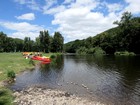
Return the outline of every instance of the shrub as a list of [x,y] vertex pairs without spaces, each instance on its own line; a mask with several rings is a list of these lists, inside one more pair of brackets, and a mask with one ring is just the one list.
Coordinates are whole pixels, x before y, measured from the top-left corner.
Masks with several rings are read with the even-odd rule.
[[137,55],[133,52],[123,51],[119,51],[121,52],[115,52],[114,55],[118,55],[125,56],[133,56]]
[[104,55],[105,53],[105,51],[100,47],[95,47],[95,51],[94,54],[97,55]]
[[7,72],[7,77],[12,78],[10,79],[14,79],[16,76],[15,72],[12,70],[11,70]]
[[12,103],[14,98],[12,95],[12,91],[4,87],[0,87],[0,105],[15,105]]
[[53,55],[50,55],[51,60],[52,59],[56,58],[56,55],[52,54]]
[[92,48],[88,49],[88,54],[94,54],[95,52],[95,48]]
[[35,65],[34,61],[31,59],[29,60],[29,64]]
[[88,53],[88,49],[85,47],[80,47],[77,51],[76,49],[76,53],[79,54],[84,55]]

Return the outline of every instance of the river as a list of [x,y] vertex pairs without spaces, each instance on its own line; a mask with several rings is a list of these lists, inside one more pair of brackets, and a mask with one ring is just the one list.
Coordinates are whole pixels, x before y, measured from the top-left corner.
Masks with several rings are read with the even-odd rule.
[[96,56],[88,55],[84,56],[76,55],[65,55],[63,56],[58,56],[56,60],[50,64],[44,65],[39,65],[41,64],[36,65],[35,69],[29,70],[24,72],[20,74],[16,77],[16,81],[10,87],[11,89],[16,90],[21,90],[24,88],[31,86],[41,86],[49,88],[54,88],[64,90],[74,94],[87,97],[94,98],[94,100],[100,101],[106,104],[119,105],[140,105],[140,56]]

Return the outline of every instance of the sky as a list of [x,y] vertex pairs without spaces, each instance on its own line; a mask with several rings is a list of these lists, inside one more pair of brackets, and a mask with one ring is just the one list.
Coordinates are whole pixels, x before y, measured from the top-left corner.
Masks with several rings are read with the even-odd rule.
[[60,32],[64,38],[64,43],[78,39],[84,39],[90,36],[94,36],[102,32],[111,28],[115,27],[117,26],[112,23],[115,21],[120,19],[123,13],[127,11],[132,13],[133,16],[140,16],[140,0],[0,0],[0,31],[4,32],[8,37],[19,38],[24,39],[24,37],[29,37],[33,40],[35,40],[35,38],[39,36],[39,32],[44,30],[48,30],[50,34],[50,35],[54,35],[54,32]]

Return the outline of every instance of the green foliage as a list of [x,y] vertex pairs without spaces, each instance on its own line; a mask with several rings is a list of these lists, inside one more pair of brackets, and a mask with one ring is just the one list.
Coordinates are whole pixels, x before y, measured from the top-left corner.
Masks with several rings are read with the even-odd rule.
[[81,47],[75,52],[78,54],[83,55],[90,54],[97,55],[101,55],[105,54],[105,52],[101,47],[97,47],[88,49],[85,47]]
[[52,37],[51,48],[51,52],[62,52],[63,50],[63,45],[64,39],[60,33],[59,32],[55,32],[53,39]]
[[78,54],[84,55],[87,54],[88,50],[88,49],[84,47],[80,47],[76,52]]
[[44,53],[53,52],[63,52],[63,45],[64,39],[62,35],[58,32],[55,32],[54,36],[50,36],[48,31],[44,30],[46,31],[40,31],[39,37],[37,37],[35,41],[31,40],[31,38],[29,37],[25,37],[24,40],[16,38],[7,37],[7,35],[2,32],[0,32],[0,52],[32,52],[30,51],[39,52],[46,52]]
[[[89,38],[83,40],[73,41],[65,44],[65,51],[69,53],[77,53],[75,52],[86,54],[90,54],[95,53],[95,47],[101,47],[99,48],[103,49],[98,51],[102,53],[104,53],[104,50],[106,54],[113,54],[117,51],[125,51],[125,50],[129,52],[134,52],[136,54],[140,54],[140,48],[139,50],[140,42],[140,17],[132,17],[131,13],[127,12],[124,12],[122,15],[121,20],[119,21],[113,22],[119,26],[114,28],[113,28],[99,34],[93,37],[89,37]],[[103,52],[101,51],[103,50]]]
[[87,52],[89,53],[87,54],[94,54],[95,52],[95,48],[89,48]]
[[53,55],[50,55],[51,60],[52,59],[56,58],[56,55],[52,54]]
[[106,54],[104,50],[100,47],[95,47],[95,51],[94,54],[97,55],[102,55]]
[[123,51],[119,52],[115,52],[114,55],[118,55],[125,56],[133,56],[137,55],[133,52]]
[[15,73],[19,73],[20,71],[24,71],[25,70],[34,68],[34,66],[30,64],[29,65],[29,60],[31,59],[26,59],[20,54],[22,53],[0,53],[0,59],[1,57],[0,62],[0,73],[1,71],[0,76],[0,81],[3,80],[7,79],[7,74],[8,70],[14,70]]
[[13,104],[12,101],[13,103],[13,99],[12,92],[10,90],[3,87],[0,87],[0,105],[13,105]]
[[41,50],[44,52],[48,52],[47,53],[49,52],[50,40],[50,36],[48,31],[44,30],[45,31],[40,31],[40,33],[39,37]]
[[35,63],[31,58],[29,61],[29,64],[35,65]]
[[79,49],[81,47],[85,47],[85,45],[84,40],[76,40],[65,44],[64,46],[65,50],[65,52],[74,53],[76,53],[77,49]]
[[16,76],[15,72],[12,70],[8,70],[7,73],[7,77],[10,77],[8,78],[14,79]]
[[32,46],[34,42],[32,41],[31,41],[30,37],[25,37],[24,40],[24,44],[23,49],[24,51],[28,51],[28,52],[32,51]]

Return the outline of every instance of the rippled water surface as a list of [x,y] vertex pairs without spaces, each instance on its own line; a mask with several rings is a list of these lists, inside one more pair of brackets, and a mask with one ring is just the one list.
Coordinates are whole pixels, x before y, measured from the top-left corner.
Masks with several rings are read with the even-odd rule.
[[59,56],[52,64],[46,65],[39,65],[39,64],[32,70],[26,71],[17,76],[16,81],[11,87],[13,89],[20,90],[29,86],[35,85],[40,86],[54,88],[60,89],[83,96],[87,96],[94,97],[94,99],[99,100],[103,102],[108,104],[119,105],[140,105],[140,56],[133,57],[113,56],[90,56],[92,55],[85,56],[69,55],[65,55],[63,56]]

